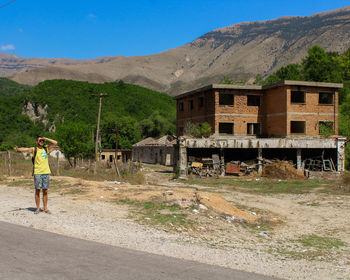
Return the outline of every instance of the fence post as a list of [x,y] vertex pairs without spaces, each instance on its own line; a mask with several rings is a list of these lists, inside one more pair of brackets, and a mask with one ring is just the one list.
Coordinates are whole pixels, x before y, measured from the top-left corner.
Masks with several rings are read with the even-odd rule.
[[12,176],[11,167],[11,155],[10,151],[7,151],[8,159],[8,173],[10,177]]
[[59,152],[56,153],[57,159],[57,176],[61,175],[59,173]]

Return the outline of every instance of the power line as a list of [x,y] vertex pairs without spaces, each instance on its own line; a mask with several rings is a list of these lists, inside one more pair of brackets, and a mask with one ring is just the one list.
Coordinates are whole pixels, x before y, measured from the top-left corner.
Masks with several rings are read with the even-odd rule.
[[18,0],[14,0],[12,1],[11,1],[6,4],[2,6],[0,6],[0,8],[3,8],[7,6],[16,1]]

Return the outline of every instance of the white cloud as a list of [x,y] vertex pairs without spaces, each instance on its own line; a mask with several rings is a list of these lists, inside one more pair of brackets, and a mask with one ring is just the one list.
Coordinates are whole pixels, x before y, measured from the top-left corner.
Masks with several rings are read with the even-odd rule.
[[97,16],[95,14],[91,13],[87,16],[90,20],[91,19],[97,18]]
[[5,51],[14,50],[15,48],[16,47],[12,44],[7,44],[9,45],[1,45],[0,47],[0,51]]

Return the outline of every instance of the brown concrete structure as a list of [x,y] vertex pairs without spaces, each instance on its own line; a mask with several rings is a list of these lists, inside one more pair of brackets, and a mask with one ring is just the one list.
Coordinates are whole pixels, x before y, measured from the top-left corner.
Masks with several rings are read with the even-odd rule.
[[182,136],[187,122],[200,123],[207,122],[213,127],[213,133],[223,135],[277,137],[300,136],[319,136],[320,123],[325,123],[333,127],[336,135],[338,130],[338,90],[344,86],[342,84],[298,81],[285,81],[278,84],[267,86],[260,86],[252,85],[248,86],[215,84],[176,96],[177,104],[177,135]]
[[[188,157],[209,157],[214,154],[220,155],[221,165],[232,160],[249,160],[263,157],[293,160],[297,168],[301,168],[305,159],[322,156],[333,160],[338,171],[344,171],[345,153],[345,138],[339,137],[325,139],[320,134],[321,123],[332,129],[334,134],[338,134],[338,90],[344,86],[342,84],[298,81],[284,81],[278,84],[266,86],[249,85],[249,86],[236,85],[214,84],[176,96],[177,104],[177,113],[178,157],[177,161],[181,174],[186,174]],[[207,121],[212,127],[213,136],[206,138],[194,138],[182,137],[187,122],[199,124]]]

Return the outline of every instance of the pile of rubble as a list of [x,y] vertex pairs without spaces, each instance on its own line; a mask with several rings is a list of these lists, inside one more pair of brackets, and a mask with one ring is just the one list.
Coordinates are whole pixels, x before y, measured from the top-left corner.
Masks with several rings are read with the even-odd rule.
[[220,156],[215,154],[210,158],[205,158],[189,157],[188,166],[189,173],[193,174],[199,177],[210,177],[222,175],[233,175],[237,176],[254,175],[260,174],[264,177],[282,179],[304,179],[306,173],[306,177],[310,177],[310,173],[315,172],[319,173],[324,172],[329,174],[334,173],[336,169],[332,159],[324,159],[323,156],[319,158],[305,159],[302,163],[302,171],[295,168],[295,164],[293,162],[289,161],[274,159],[276,160],[271,160],[259,157],[255,159],[244,161],[231,161],[224,164],[220,161]]
[[293,163],[288,161],[275,160],[263,166],[262,175],[264,177],[279,179],[305,179],[304,172],[295,168]]
[[202,177],[206,177],[219,176],[221,173],[221,169],[222,171],[219,155],[215,154],[213,154],[211,158],[203,158],[189,157],[188,167],[190,172],[191,173],[198,176]]

